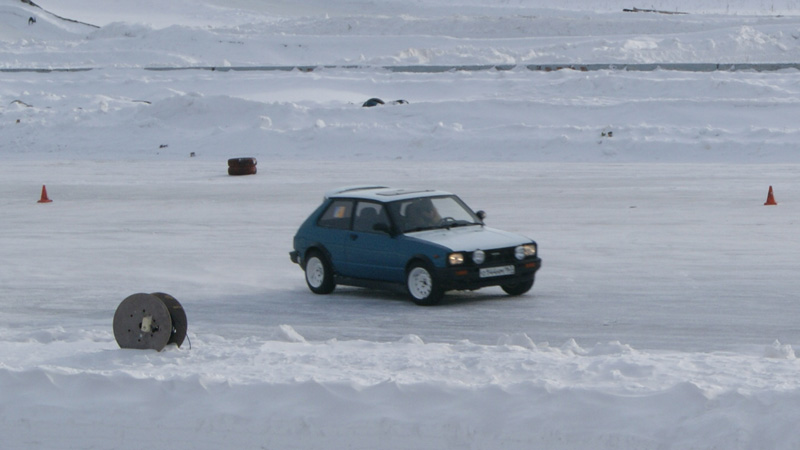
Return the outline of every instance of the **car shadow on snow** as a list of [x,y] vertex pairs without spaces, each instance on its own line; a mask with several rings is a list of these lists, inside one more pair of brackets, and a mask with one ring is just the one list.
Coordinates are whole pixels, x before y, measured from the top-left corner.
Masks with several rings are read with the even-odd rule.
[[366,300],[374,300],[384,302],[388,301],[406,304],[414,307],[425,308],[455,307],[464,305],[497,301],[512,302],[530,300],[534,297],[530,295],[510,296],[498,289],[496,293],[494,289],[489,288],[476,291],[450,291],[435,305],[423,307],[415,304],[406,293],[397,291],[352,287],[337,287],[333,293],[323,296],[334,298],[338,301],[349,299]]

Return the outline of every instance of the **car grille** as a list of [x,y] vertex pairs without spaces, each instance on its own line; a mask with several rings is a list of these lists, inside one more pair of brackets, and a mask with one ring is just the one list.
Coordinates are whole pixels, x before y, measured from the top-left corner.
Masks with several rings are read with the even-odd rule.
[[514,252],[515,248],[511,247],[511,248],[494,249],[488,250],[484,250],[486,258],[485,262],[481,266],[502,264],[503,263],[507,263],[518,262],[514,256]]

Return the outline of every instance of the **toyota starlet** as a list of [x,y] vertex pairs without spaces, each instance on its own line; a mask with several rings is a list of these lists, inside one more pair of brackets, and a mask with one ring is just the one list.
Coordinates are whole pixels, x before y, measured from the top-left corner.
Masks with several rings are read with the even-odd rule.
[[399,288],[408,293],[413,301],[421,305],[436,305],[449,290],[473,290],[490,286],[499,286],[509,295],[522,295],[531,289],[541,264],[536,242],[524,236],[491,228],[484,224],[484,211],[473,212],[457,195],[437,190],[398,189],[380,186],[356,186],[337,189],[325,194],[323,202],[301,225],[294,238],[294,249],[290,253],[290,259],[304,269],[306,282],[310,290],[317,294],[330,294],[338,285],[378,288]]

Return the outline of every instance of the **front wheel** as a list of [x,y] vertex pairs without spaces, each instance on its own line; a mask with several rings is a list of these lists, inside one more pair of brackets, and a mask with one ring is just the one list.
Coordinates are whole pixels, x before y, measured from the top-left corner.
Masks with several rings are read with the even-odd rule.
[[314,294],[329,294],[334,290],[335,284],[332,267],[326,257],[317,251],[313,251],[308,257],[305,264],[305,276],[308,287]]
[[501,285],[501,288],[508,294],[512,296],[518,296],[524,294],[529,291],[532,287],[534,283],[534,279],[533,277],[528,280],[524,280],[516,283]]
[[441,299],[444,293],[440,287],[431,270],[427,265],[421,262],[413,263],[407,274],[407,290],[413,301],[419,305],[428,306],[435,304]]

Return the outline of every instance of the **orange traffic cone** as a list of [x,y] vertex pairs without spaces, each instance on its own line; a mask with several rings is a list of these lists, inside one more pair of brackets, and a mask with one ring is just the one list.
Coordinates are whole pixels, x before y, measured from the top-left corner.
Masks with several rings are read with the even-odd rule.
[[768,195],[767,199],[764,205],[777,205],[777,203],[774,198],[772,186],[769,187]]
[[52,200],[48,198],[46,189],[45,185],[43,185],[41,195],[41,199],[37,202],[40,203],[48,203],[52,202]]

